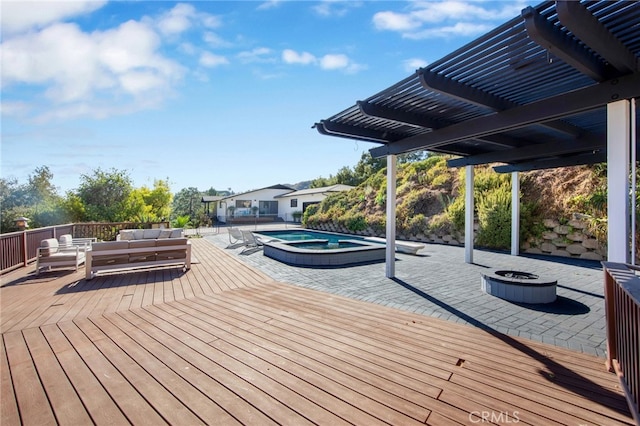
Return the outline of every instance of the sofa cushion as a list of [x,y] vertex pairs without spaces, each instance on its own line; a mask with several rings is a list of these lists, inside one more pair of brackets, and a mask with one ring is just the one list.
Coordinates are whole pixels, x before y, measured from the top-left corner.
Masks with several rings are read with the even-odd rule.
[[170,229],[161,229],[160,232],[160,234],[158,238],[161,239],[170,238],[172,233],[172,230]]
[[59,237],[59,247],[62,248],[69,248],[73,247],[73,240],[72,235],[68,234],[64,234]]
[[132,230],[128,229],[129,230],[120,230],[119,232],[120,240],[124,241],[127,240],[134,240],[135,238],[135,234],[134,234],[136,230]]
[[155,239],[159,238],[161,229],[144,229],[143,232],[143,239]]
[[181,228],[174,228],[176,229],[172,229],[171,232],[170,238],[179,238],[183,237],[183,229]]
[[50,254],[47,258],[46,263],[50,265],[55,262],[63,262],[68,263],[76,260],[80,263],[82,263],[85,257],[84,252],[79,251],[77,257],[75,252],[66,251],[64,252],[59,252]]
[[51,239],[46,239],[42,241],[41,242],[41,247],[40,254],[42,257],[46,257],[53,253],[57,252],[59,247],[59,243],[57,239],[53,238],[49,238]]

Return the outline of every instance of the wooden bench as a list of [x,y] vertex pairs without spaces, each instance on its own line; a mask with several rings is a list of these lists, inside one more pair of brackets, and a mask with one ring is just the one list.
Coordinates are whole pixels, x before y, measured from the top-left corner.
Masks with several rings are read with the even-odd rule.
[[184,270],[191,269],[191,244],[187,238],[166,238],[158,239],[126,240],[94,243],[86,253],[86,279],[90,281],[99,271],[129,270],[139,268],[147,268],[157,266],[183,266]]
[[[395,243],[395,247],[396,252],[398,252],[415,255],[421,249],[425,248],[425,244],[413,242],[396,240]],[[365,240],[380,243],[386,243],[386,239],[377,237],[366,237]]]

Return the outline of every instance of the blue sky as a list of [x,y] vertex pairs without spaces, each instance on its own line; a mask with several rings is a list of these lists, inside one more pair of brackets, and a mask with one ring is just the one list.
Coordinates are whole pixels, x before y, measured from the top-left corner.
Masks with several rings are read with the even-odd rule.
[[78,187],[82,173],[91,175],[96,168],[126,170],[136,186],[152,186],[154,179],[168,179],[173,193],[187,187],[229,189],[240,192],[281,183],[294,183],[336,173],[343,166],[353,166],[373,144],[323,136],[310,127],[317,121],[328,117],[385,88],[517,15],[528,3],[517,1],[207,1],[185,2],[155,1],[119,2],[89,1],[2,1],[1,7],[1,176],[25,182],[38,166],[49,166],[60,194]]

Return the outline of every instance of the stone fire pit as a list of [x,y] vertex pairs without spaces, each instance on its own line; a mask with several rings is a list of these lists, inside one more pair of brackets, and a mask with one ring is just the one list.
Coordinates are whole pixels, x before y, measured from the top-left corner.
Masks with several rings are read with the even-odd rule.
[[546,279],[529,272],[498,269],[500,270],[491,270],[482,274],[481,285],[482,290],[488,294],[510,301],[519,303],[538,304],[553,303],[556,299],[556,292],[557,280]]

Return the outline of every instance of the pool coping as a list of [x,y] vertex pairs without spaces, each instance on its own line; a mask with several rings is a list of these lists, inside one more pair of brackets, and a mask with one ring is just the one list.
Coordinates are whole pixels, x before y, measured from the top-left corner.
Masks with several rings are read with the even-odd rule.
[[290,265],[307,267],[348,266],[356,264],[368,263],[385,260],[386,252],[386,247],[380,244],[362,240],[346,239],[338,241],[356,244],[360,247],[339,248],[330,250],[318,250],[295,247],[299,244],[306,244],[316,242],[327,242],[327,240],[321,239],[311,239],[313,240],[291,241],[271,241],[264,244],[263,254],[268,257]]

